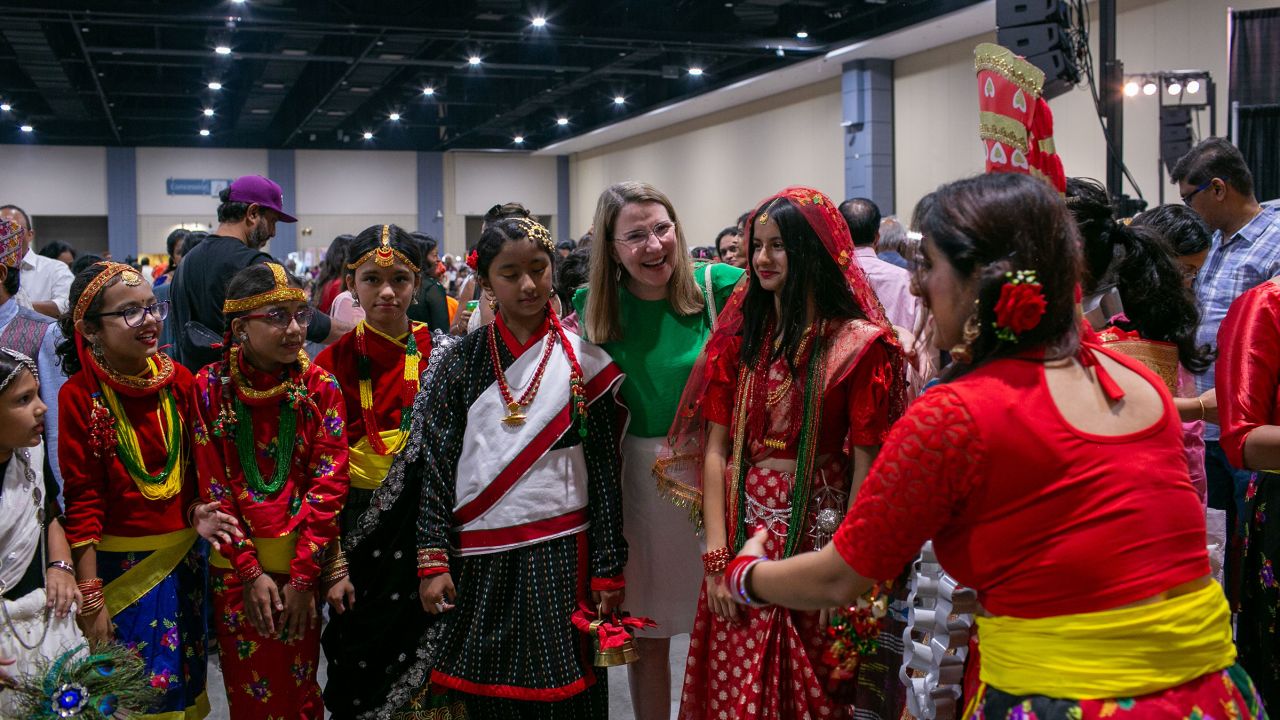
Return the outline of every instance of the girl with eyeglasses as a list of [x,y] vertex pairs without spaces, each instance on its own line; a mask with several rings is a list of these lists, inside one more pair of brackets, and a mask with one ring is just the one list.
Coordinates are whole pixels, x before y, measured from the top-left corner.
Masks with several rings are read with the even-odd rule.
[[[395,475],[390,486],[383,488],[395,457],[407,447],[413,407],[432,352],[432,335],[426,323],[412,322],[406,314],[421,283],[422,245],[397,225],[373,225],[357,235],[349,247],[342,266],[344,282],[365,312],[364,320],[317,356],[316,364],[332,372],[342,388],[346,414],[351,486],[341,517],[341,541],[331,543],[322,574],[323,589],[331,612],[322,640],[329,666],[325,697],[326,708],[336,719],[354,718],[363,713],[393,712],[407,704],[425,686],[421,671],[415,675],[409,670],[423,661],[415,653],[421,636],[432,620],[417,601],[416,540],[414,529],[418,510],[418,492],[404,490],[403,472]],[[379,504],[370,505],[377,492]]]
[[222,360],[204,367],[196,377],[199,413],[195,434],[201,493],[235,518],[244,537],[218,542],[210,560],[214,615],[231,718],[283,717],[317,719],[324,713],[316,678],[320,634],[317,610],[322,558],[338,533],[338,517],[348,492],[347,447],[344,400],[334,376],[308,361],[302,347],[313,310],[281,265],[271,263],[251,266],[237,273],[229,283],[224,308],[226,323]]
[[204,606],[204,563],[196,543],[199,528],[210,534],[228,519],[198,504],[190,427],[196,417],[194,377],[158,349],[168,304],[156,300],[150,284],[128,265],[100,261],[80,273],[71,287],[71,309],[60,321],[64,340],[57,350],[69,378],[60,391],[59,446],[66,503],[66,534],[72,548],[80,594],[79,622],[86,636],[96,644],[110,639],[137,649],[145,661],[151,683],[163,696],[148,712],[207,715]]

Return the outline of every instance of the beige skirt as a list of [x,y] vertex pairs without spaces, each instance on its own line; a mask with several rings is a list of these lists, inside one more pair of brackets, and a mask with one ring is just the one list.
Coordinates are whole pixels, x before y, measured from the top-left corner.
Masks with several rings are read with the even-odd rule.
[[665,438],[644,438],[626,435],[623,445],[623,504],[624,534],[628,544],[628,562],[625,569],[625,609],[632,614],[648,617],[657,623],[657,627],[638,632],[639,637],[664,638],[691,632],[704,575],[701,558],[703,545],[688,517],[688,512],[660,496],[652,469],[659,452],[665,445]]
[[[45,590],[41,587],[16,600],[3,600],[7,617],[0,613],[0,656],[17,660],[14,664],[2,669],[20,682],[25,678],[36,673],[60,655],[85,643],[83,636],[75,622],[74,608],[64,619],[45,609],[46,597]],[[13,693],[0,693],[0,718],[17,717],[13,702]],[[49,627],[45,631],[46,620]]]

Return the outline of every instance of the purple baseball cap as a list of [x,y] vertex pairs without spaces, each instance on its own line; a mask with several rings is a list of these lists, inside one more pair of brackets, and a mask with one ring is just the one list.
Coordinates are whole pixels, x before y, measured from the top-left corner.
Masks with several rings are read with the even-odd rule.
[[268,178],[258,175],[240,177],[233,181],[229,187],[228,201],[254,204],[271,209],[277,213],[281,221],[288,223],[294,223],[298,220],[283,210],[283,196],[280,186]]

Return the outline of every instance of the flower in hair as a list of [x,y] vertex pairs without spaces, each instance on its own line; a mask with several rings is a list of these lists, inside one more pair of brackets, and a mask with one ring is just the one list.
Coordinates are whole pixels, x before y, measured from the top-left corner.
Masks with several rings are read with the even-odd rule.
[[473,271],[478,271],[478,251],[474,248],[466,257],[465,261],[468,267]]
[[993,326],[999,339],[1011,343],[1017,343],[1020,335],[1037,327],[1047,308],[1042,286],[1038,281],[1035,270],[1019,270],[1005,273],[1006,282],[1001,288],[1000,297],[994,309],[996,317]]

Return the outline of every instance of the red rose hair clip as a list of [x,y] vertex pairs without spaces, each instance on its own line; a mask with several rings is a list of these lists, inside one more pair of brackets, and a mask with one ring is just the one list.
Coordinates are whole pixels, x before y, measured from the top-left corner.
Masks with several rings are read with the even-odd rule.
[[1047,308],[1042,286],[1038,281],[1035,270],[1020,270],[1005,273],[1006,283],[1002,286],[999,299],[994,309],[996,318],[992,324],[999,339],[1011,343],[1018,343],[1020,335],[1037,327]]
[[476,249],[473,249],[466,257],[465,261],[467,266],[473,271],[478,271],[478,253]]

